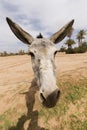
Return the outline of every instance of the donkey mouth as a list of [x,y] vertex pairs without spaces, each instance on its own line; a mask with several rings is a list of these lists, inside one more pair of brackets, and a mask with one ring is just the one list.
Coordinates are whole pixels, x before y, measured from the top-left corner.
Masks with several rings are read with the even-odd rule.
[[48,108],[51,108],[55,106],[60,96],[60,91],[58,89],[56,92],[56,90],[52,93],[51,93],[46,99],[42,93],[40,95],[42,102],[43,105]]
[[41,92],[40,97],[42,101],[42,102],[46,101],[46,99],[43,95]]

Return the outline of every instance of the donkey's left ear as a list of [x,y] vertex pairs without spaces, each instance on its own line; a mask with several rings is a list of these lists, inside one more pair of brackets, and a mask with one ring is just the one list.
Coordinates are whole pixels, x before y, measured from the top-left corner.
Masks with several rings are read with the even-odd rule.
[[50,39],[53,43],[57,43],[64,39],[65,37],[65,35],[66,37],[68,33],[70,29],[71,29],[74,22],[74,20],[71,20],[70,22],[63,27],[57,32],[50,37]]

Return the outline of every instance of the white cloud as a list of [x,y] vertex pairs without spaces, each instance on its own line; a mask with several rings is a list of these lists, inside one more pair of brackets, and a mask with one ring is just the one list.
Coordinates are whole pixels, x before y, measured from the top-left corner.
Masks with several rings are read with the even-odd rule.
[[[65,24],[69,21],[74,18],[75,20],[74,28],[78,30],[79,29],[86,29],[87,23],[87,18],[86,14],[87,10],[87,0],[48,0],[17,0],[19,1],[11,0],[13,1],[5,0],[0,0],[0,46],[2,42],[4,46],[4,47],[8,45],[10,51],[10,47],[12,51],[12,44],[13,46],[13,51],[16,43],[19,42],[12,32],[10,30],[7,24],[5,19],[6,17],[7,16],[11,18],[16,22],[21,25],[21,26],[35,37],[40,32],[46,36],[48,36],[48,34],[50,34],[56,31]],[[3,50],[1,46],[0,49],[0,51]],[[18,46],[20,46],[19,43]]]

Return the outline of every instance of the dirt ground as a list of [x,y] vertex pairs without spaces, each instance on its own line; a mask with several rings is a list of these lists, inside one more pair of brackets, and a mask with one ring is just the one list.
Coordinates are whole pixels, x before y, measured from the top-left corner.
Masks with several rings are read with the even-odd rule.
[[[34,76],[32,68],[31,61],[30,57],[26,55],[22,56],[16,56],[0,57],[0,114],[2,114],[9,110],[7,109],[13,108],[18,105],[19,110],[21,110],[22,104],[24,102],[25,98],[22,98],[24,97],[20,95],[20,99],[18,96],[19,96],[19,93],[24,93],[28,90],[31,85],[32,79],[33,81]],[[57,73],[57,77],[59,80],[62,76],[66,77],[66,75],[71,76],[76,80],[79,79],[76,77],[83,77],[87,78],[87,53],[81,54],[74,54],[68,55],[59,53],[58,55],[57,53],[56,59]],[[38,100],[38,104],[36,101],[36,110],[38,107],[37,105],[41,105]],[[18,103],[15,102],[18,101]],[[39,99],[34,99],[37,100]],[[28,88],[27,86],[28,84]]]
[[[26,56],[14,56],[4,57],[0,57],[0,95],[5,95],[7,99],[6,93],[13,88],[10,87],[12,86],[17,86],[17,84],[24,82],[29,82],[31,83],[32,79],[33,81],[34,76],[31,63],[31,58],[29,56],[25,55]],[[87,77],[87,53],[83,54],[79,54],[69,55],[61,54],[61,53],[56,56],[56,61],[57,73],[58,77],[64,75],[68,74],[73,73],[73,76],[76,78],[78,75],[79,77],[82,76]],[[0,101],[0,114],[4,112],[5,112],[7,106],[8,109],[8,104],[9,103],[1,100]],[[11,94],[10,92],[10,96],[11,98]]]

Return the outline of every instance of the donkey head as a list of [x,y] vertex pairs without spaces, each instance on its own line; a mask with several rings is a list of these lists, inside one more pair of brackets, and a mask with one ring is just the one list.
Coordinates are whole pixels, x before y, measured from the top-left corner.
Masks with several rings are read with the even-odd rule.
[[34,38],[28,33],[24,31],[21,27],[12,21],[11,19],[7,18],[6,17],[7,23],[8,23],[10,27],[13,32],[17,37],[19,39],[24,43],[28,45],[29,45],[29,54],[31,57],[32,65],[35,75],[37,82],[37,84],[39,88],[39,94],[40,100],[44,105],[48,107],[54,107],[60,95],[60,91],[56,83],[56,71],[55,60],[55,56],[57,52],[58,51],[56,46],[54,45],[64,39],[67,35],[71,28],[74,22],[74,20],[71,21],[62,28],[57,32],[54,34],[48,39],[40,37]]

